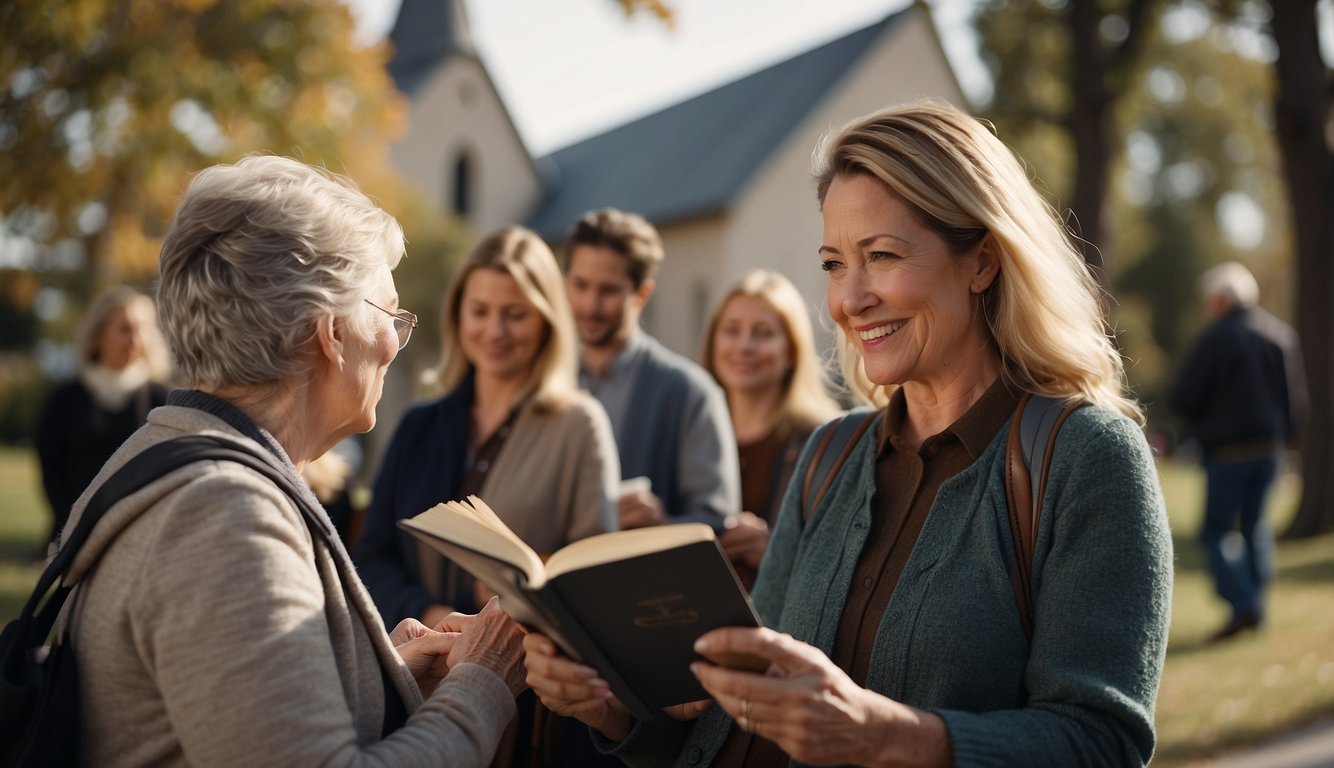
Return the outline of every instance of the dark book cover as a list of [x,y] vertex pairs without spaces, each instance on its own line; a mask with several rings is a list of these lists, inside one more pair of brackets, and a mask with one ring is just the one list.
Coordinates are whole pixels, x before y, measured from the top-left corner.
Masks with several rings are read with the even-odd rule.
[[709,698],[688,667],[700,657],[692,650],[695,640],[707,631],[726,626],[759,627],[759,620],[743,588],[715,539],[560,574],[548,585],[578,618],[584,632],[600,647],[607,662],[653,713],[665,706]]
[[428,542],[501,596],[501,606],[516,620],[551,637],[566,654],[597,670],[618,698],[640,719],[652,719],[663,707],[708,697],[688,667],[698,656],[692,648],[696,638],[710,630],[727,626],[759,627],[758,617],[728,560],[713,537],[623,559],[600,562],[567,571],[533,589],[522,570],[507,561],[400,521],[399,526]]

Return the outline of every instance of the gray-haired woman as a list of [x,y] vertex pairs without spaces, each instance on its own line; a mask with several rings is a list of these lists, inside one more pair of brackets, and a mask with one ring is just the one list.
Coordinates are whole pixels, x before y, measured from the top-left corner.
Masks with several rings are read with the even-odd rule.
[[[90,764],[313,764],[484,765],[514,710],[513,695],[522,687],[518,628],[493,603],[476,616],[452,615],[435,631],[410,622],[388,636],[340,541],[312,534],[295,502],[260,473],[231,462],[197,462],[160,478],[114,507],[81,552],[73,572],[79,586],[70,628],[82,676],[82,749]],[[229,437],[295,480],[301,468],[347,435],[371,429],[386,370],[415,327],[416,317],[400,308],[391,273],[404,252],[399,224],[342,178],[282,157],[255,157],[200,172],[187,191],[162,248],[158,300],[163,326],[184,382],[110,460],[92,486],[151,445],[192,433]],[[70,525],[76,525],[88,494],[75,505]]]

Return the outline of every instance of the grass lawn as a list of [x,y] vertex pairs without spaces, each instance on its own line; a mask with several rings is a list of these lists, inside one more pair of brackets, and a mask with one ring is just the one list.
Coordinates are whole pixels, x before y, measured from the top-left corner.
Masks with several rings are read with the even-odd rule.
[[[1195,467],[1164,461],[1160,468],[1175,540],[1177,566],[1169,650],[1157,707],[1159,748],[1155,766],[1187,766],[1320,719],[1334,718],[1334,553],[1334,536],[1279,544],[1276,583],[1269,605],[1266,628],[1218,646],[1204,646],[1201,641],[1227,619],[1226,609],[1214,594],[1200,553],[1193,539],[1202,512],[1203,474]],[[17,613],[41,570],[32,557],[45,533],[48,517],[32,452],[0,446],[0,621],[7,621]],[[1301,489],[1290,475],[1281,481],[1272,501],[1271,516],[1279,530],[1290,517]]]
[[0,621],[6,622],[18,615],[41,571],[40,562],[36,557],[50,524],[50,514],[43,496],[34,452],[27,450],[0,446]]
[[[1165,463],[1159,467],[1173,530],[1177,565],[1168,656],[1157,705],[1159,747],[1155,765],[1176,766],[1197,764],[1201,759],[1290,730],[1316,720],[1334,718],[1334,562],[1334,536],[1278,543],[1275,584],[1267,608],[1266,625],[1259,633],[1248,633],[1218,646],[1205,646],[1201,641],[1228,619],[1227,607],[1216,597],[1194,535],[1202,515],[1203,473],[1196,467]],[[1277,486],[1269,507],[1276,529],[1281,531],[1293,513],[1300,493],[1299,482],[1289,474]]]

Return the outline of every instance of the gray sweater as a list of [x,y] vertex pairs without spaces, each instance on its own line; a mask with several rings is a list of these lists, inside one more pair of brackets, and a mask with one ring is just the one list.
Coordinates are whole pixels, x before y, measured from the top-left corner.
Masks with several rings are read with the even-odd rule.
[[[474,664],[458,664],[426,702],[395,651],[340,541],[315,539],[291,499],[262,475],[231,462],[198,462],[168,474],[110,508],[76,558],[72,641],[80,671],[84,758],[91,765],[486,765],[515,706],[506,684],[494,672]],[[292,466],[211,413],[171,405],[151,411],[147,424],[127,441],[94,481],[94,488],[130,457],[155,443],[189,434],[215,434],[245,443],[285,472]],[[381,739],[386,695],[402,697],[412,714],[406,726]],[[89,496],[85,494],[76,504],[70,525],[75,525]],[[398,690],[385,692],[384,677]]]
[[[1166,648],[1172,578],[1171,542],[1151,451],[1134,422],[1103,409],[1085,406],[1067,419],[1057,442],[1038,531],[1034,563],[1035,623],[1031,644],[1024,635],[1007,570],[1011,547],[1002,466],[1008,429],[1003,429],[975,463],[942,485],[879,628],[866,687],[902,702],[938,713],[947,724],[956,766],[1013,766],[1142,765],[1149,761],[1154,748],[1153,708]],[[871,429],[858,443],[810,524],[803,524],[799,493],[788,493],[752,597],[766,624],[830,653],[857,560],[869,529],[874,480],[875,433]],[[638,725],[615,752],[633,765],[706,765],[713,761],[733,722],[716,706],[688,726],[661,718]],[[793,476],[803,477],[814,439],[810,440]]]
[[653,491],[662,501],[670,523],[703,522],[720,531],[725,518],[740,511],[740,476],[730,416],[724,394],[708,373],[691,361],[671,351],[643,331],[636,331],[613,359],[604,378],[592,378],[586,370],[581,372],[581,382],[606,408],[615,435],[623,478],[649,476]]

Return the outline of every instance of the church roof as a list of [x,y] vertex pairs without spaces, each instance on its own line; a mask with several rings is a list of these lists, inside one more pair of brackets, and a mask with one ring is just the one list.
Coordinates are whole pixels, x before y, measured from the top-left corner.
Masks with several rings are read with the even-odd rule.
[[905,15],[906,10],[820,47],[676,105],[565,148],[536,161],[547,177],[546,196],[526,223],[538,233],[556,240],[587,210],[609,206],[635,212],[658,224],[717,212],[733,201],[764,163],[839,80],[890,26]]
[[451,53],[475,56],[462,0],[402,0],[394,25],[388,37],[395,49],[387,68],[400,91],[410,96]]

